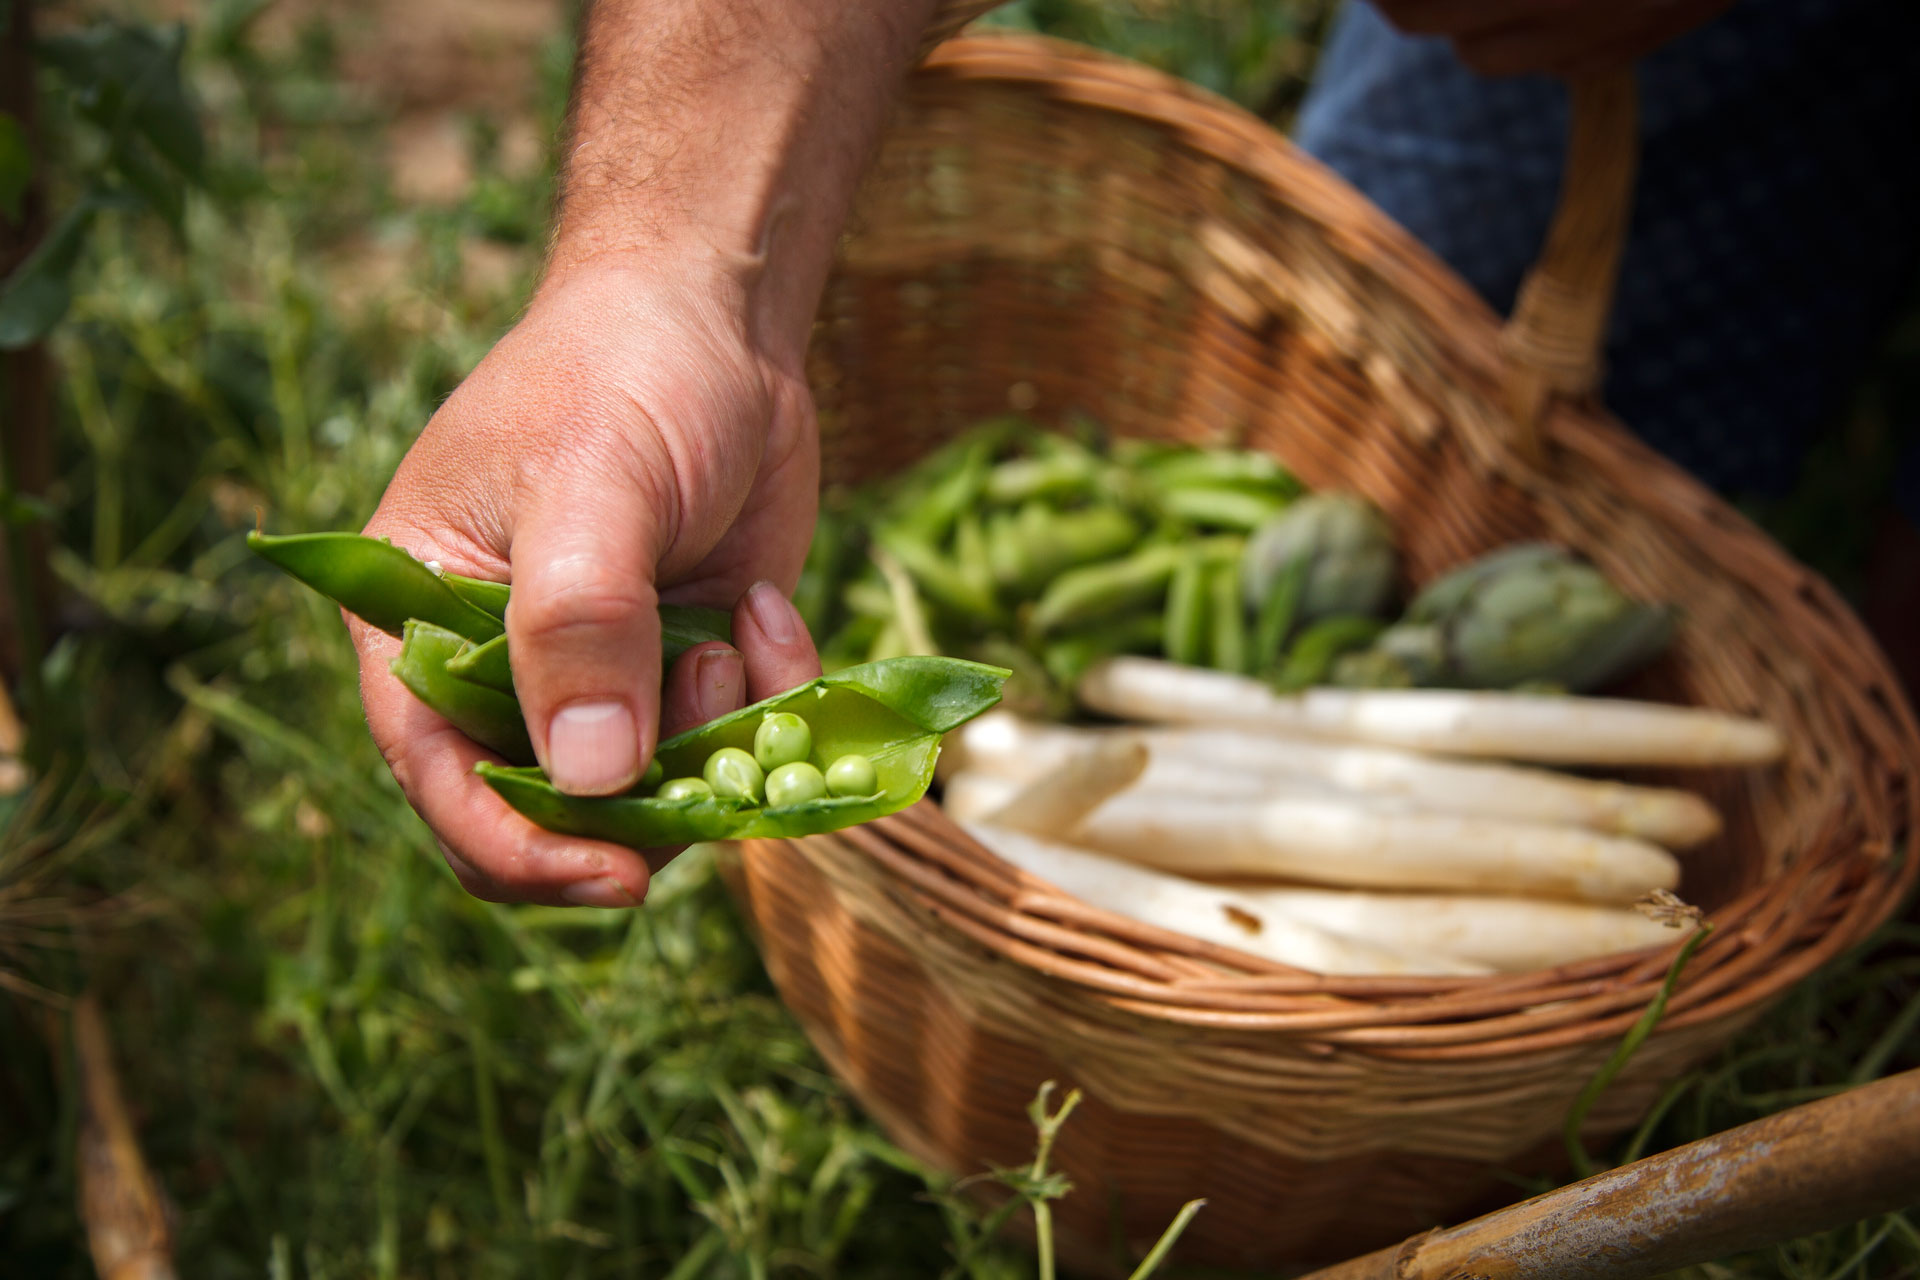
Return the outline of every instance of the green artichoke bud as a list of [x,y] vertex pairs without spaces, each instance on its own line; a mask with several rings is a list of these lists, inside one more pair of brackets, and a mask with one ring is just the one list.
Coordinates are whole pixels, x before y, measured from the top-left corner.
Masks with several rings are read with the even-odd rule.
[[1445,672],[1416,681],[1503,689],[1542,681],[1581,693],[1609,682],[1657,656],[1671,640],[1677,612],[1669,606],[1644,604],[1628,599],[1595,568],[1558,547],[1526,544],[1501,550],[1443,576],[1419,595],[1408,610],[1408,621],[1444,636]]
[[1256,614],[1296,557],[1306,557],[1307,570],[1294,622],[1298,626],[1333,615],[1378,615],[1384,610],[1393,590],[1396,564],[1391,529],[1382,515],[1362,498],[1338,493],[1322,493],[1300,499],[1261,526],[1249,540],[1241,561],[1242,594],[1249,609]]

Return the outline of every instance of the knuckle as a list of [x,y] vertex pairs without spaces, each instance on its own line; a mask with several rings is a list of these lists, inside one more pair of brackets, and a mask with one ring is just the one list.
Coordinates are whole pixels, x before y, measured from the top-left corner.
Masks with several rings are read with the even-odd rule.
[[649,584],[584,557],[548,565],[524,589],[515,591],[509,609],[510,624],[527,636],[546,637],[580,628],[595,629],[621,626],[655,608],[655,595]]

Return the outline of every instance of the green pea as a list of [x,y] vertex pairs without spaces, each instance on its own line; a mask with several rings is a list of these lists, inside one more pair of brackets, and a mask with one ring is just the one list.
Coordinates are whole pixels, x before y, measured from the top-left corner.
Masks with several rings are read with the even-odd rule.
[[772,712],[765,716],[755,732],[752,757],[763,770],[771,771],[781,766],[806,760],[812,749],[812,732],[806,721],[796,714],[784,712]]
[[863,796],[875,794],[879,789],[876,768],[868,757],[858,754],[846,754],[833,761],[825,773],[824,784],[827,791],[834,796]]
[[664,779],[664,767],[656,757],[650,761],[640,780],[640,786],[649,789],[658,788]]
[[736,798],[757,804],[762,800],[765,775],[761,767],[751,754],[738,748],[728,747],[716,751],[707,759],[703,771],[703,776],[715,795],[727,798]]
[[798,804],[819,799],[827,794],[827,784],[820,771],[810,763],[800,761],[780,765],[767,775],[765,787],[767,804],[774,807]]
[[662,785],[657,794],[658,799],[672,801],[707,797],[713,795],[713,790],[706,781],[701,778],[688,776],[672,779]]

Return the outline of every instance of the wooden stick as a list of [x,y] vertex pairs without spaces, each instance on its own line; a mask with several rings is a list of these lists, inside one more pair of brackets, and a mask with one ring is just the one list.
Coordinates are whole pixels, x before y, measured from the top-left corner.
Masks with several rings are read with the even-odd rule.
[[1539,1196],[1518,1205],[1314,1273],[1300,1280],[1451,1280],[1458,1277],[1497,1277],[1501,1280],[1632,1280],[1786,1241],[1920,1202],[1920,1070],[1913,1070],[1753,1122]]
[[76,1003],[73,1015],[73,1039],[82,1092],[82,1118],[78,1144],[80,1208],[96,1270],[101,1280],[175,1280],[171,1235],[162,1194],[144,1159],[120,1090],[108,1032],[94,996],[88,994]]

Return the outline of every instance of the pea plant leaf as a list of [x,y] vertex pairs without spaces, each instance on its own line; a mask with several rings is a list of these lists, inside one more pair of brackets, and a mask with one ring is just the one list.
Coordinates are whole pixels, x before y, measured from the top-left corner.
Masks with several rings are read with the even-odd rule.
[[50,231],[29,258],[0,284],[0,350],[15,350],[29,346],[43,339],[64,316],[71,302],[70,276],[85,245],[86,232],[102,204],[88,197],[70,209]]
[[185,29],[102,22],[83,29],[55,34],[38,42],[41,63],[53,69],[69,87],[80,114],[108,134],[111,165],[133,191],[177,228],[184,199],[181,182],[201,184],[205,176],[205,142],[181,66]]
[[[0,216],[17,225],[23,217],[25,196],[32,177],[32,157],[25,129],[15,116],[0,111]],[[0,27],[5,25],[4,15],[0,14]]]

